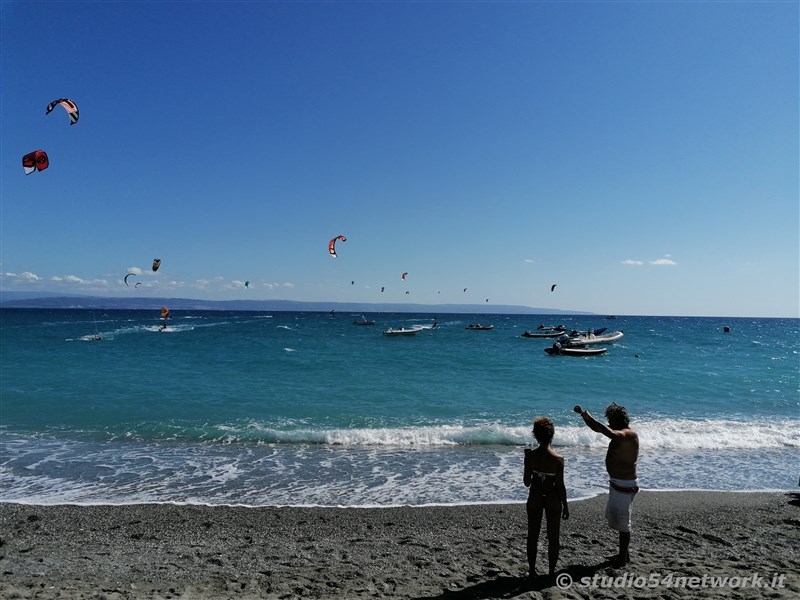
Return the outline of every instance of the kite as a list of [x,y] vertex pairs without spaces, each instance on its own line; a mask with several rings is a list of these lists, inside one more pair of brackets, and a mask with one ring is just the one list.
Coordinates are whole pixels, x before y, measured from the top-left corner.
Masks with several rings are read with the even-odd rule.
[[404,272],[401,277],[401,278],[404,282],[408,273],[406,272]]
[[49,167],[48,155],[42,150],[37,150],[23,156],[22,163],[26,176],[36,170],[41,171]]
[[383,285],[381,288],[381,292],[383,293],[385,288],[384,287]]
[[464,288],[463,291],[465,294],[468,288]]
[[70,120],[70,125],[73,125],[77,123],[79,118],[79,113],[77,105],[72,101],[66,98],[60,98],[62,99],[55,100],[48,105],[46,110],[46,114],[49,114],[56,106],[61,105],[68,113]]
[[134,287],[137,288],[138,288],[138,286],[142,285],[142,282],[137,282]]
[[132,273],[128,273],[124,278],[125,285],[128,286],[129,286],[128,281],[127,281],[130,276],[136,276],[136,275]]
[[553,292],[557,285],[558,284],[552,284],[551,287],[551,292]]
[[244,283],[244,287],[247,288],[250,286],[250,282],[249,281],[245,281]]
[[340,235],[333,238],[329,241],[328,249],[330,254],[333,258],[338,258],[335,250],[335,244],[337,240],[346,241],[347,237]]
[[157,258],[153,260],[152,269],[153,272],[156,272],[160,266],[161,262],[161,260]]

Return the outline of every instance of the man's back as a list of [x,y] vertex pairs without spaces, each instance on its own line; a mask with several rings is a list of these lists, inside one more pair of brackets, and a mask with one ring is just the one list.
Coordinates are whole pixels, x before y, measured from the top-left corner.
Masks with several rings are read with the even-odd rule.
[[637,433],[628,427],[624,429],[615,431],[616,435],[611,438],[608,449],[606,459],[606,466],[609,476],[613,478],[628,480],[633,480],[637,478],[636,469],[636,465],[638,458],[639,442]]

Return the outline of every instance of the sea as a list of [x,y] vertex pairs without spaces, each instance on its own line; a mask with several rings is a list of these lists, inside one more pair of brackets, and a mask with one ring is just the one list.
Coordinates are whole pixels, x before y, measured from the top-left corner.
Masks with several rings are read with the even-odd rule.
[[[608,489],[604,461],[608,440],[587,427],[572,408],[579,404],[601,420],[611,401],[624,405],[640,438],[639,484],[649,490],[796,490],[800,477],[800,319],[728,318],[472,314],[174,311],[163,331],[159,310],[41,309],[0,309],[0,501],[39,504],[187,503],[208,505],[369,507],[521,502],[528,496],[522,481],[523,450],[533,444],[532,419],[547,415],[556,423],[554,449],[564,457],[568,497],[585,498]],[[555,340],[525,338],[520,335],[541,325],[624,332],[603,356],[551,356],[543,351]],[[386,337],[384,329],[423,326],[417,336]],[[492,330],[466,330],[473,323],[493,326]]]

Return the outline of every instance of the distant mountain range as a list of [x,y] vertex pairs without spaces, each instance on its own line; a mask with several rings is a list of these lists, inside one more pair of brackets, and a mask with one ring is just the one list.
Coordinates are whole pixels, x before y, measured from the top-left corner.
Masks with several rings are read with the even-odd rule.
[[479,314],[595,314],[590,312],[568,311],[550,308],[537,308],[514,305],[480,304],[442,304],[382,303],[315,302],[280,300],[206,300],[175,298],[128,298],[70,295],[38,292],[20,292],[0,291],[0,308],[109,309],[157,310],[166,305],[172,310],[219,310],[264,311],[325,312],[335,311],[340,312],[372,313],[379,312],[451,314],[456,313]]

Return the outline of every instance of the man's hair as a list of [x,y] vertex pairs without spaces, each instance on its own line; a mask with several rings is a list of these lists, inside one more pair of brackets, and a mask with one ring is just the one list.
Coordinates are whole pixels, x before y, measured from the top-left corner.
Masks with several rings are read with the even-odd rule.
[[554,436],[555,427],[552,420],[546,417],[540,417],[535,419],[533,427],[533,434],[536,440],[540,443],[550,443]]
[[627,428],[629,425],[629,416],[625,407],[614,402],[606,407],[605,415],[612,427],[616,429],[623,428]]

